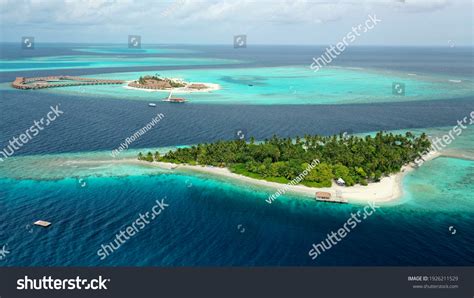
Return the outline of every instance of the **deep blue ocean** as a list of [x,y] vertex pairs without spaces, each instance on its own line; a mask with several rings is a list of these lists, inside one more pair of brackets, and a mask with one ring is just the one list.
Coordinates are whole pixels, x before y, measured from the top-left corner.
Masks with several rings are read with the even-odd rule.
[[[265,201],[268,192],[200,176],[179,174],[164,174],[151,176],[105,177],[87,177],[87,187],[81,188],[74,177],[58,180],[24,180],[0,179],[0,246],[7,244],[11,254],[0,262],[0,266],[238,266],[407,265],[474,265],[473,233],[474,215],[473,210],[440,212],[413,205],[386,206],[364,222],[341,243],[314,261],[307,256],[312,243],[319,242],[332,230],[337,230],[360,205],[328,205],[307,200],[283,199],[269,206]],[[373,104],[260,106],[256,105],[162,105],[159,111],[167,116],[158,125],[133,144],[132,148],[164,147],[235,138],[236,131],[242,130],[260,140],[276,134],[280,136],[367,132],[371,131],[452,126],[474,108],[474,97],[431,101],[381,103]],[[10,138],[20,134],[53,106],[60,103],[65,114],[15,154],[15,156],[110,150],[154,116],[158,110],[143,108],[143,102],[100,98],[57,95],[44,92],[24,92],[0,90],[0,147],[4,148]],[[353,47],[336,61],[335,65],[407,71],[456,77],[473,75],[472,48],[397,48]],[[182,48],[199,50],[200,54],[160,54],[175,57],[207,57],[245,60],[250,62],[235,67],[270,66],[305,64],[323,49],[311,47],[261,46],[238,52],[223,46],[178,46]],[[157,219],[105,260],[100,260],[96,253],[100,246],[113,240],[115,233],[135,220],[140,212],[148,211],[156,200],[165,197],[170,206]],[[70,48],[80,45],[49,44],[37,47],[32,56],[81,55]],[[172,69],[181,67],[132,67],[103,69],[75,69],[66,71],[73,76],[109,72]],[[0,82],[9,82],[18,76],[63,75],[65,70],[37,70],[33,71],[0,72]],[[1,44],[1,59],[19,59],[25,54],[12,44]],[[47,218],[55,224],[46,230],[32,226],[32,220]],[[445,230],[448,225],[455,225],[460,232],[455,238]]]

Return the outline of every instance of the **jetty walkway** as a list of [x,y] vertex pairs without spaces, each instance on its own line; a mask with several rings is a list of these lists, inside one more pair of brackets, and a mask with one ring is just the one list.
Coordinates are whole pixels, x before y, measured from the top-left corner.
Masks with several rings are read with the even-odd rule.
[[71,86],[94,85],[119,84],[123,84],[125,82],[122,80],[116,80],[100,79],[88,78],[72,76],[51,76],[47,77],[32,77],[34,78],[17,77],[12,83],[12,87],[19,89],[40,89],[47,88],[66,87]]

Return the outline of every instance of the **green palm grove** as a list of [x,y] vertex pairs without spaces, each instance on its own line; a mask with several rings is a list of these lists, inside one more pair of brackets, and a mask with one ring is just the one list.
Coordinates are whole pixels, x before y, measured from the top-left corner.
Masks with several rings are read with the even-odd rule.
[[221,141],[196,145],[188,148],[179,148],[162,156],[158,152],[145,154],[139,153],[138,159],[151,162],[156,161],[195,165],[209,165],[228,168],[233,172],[254,178],[283,183],[287,183],[302,173],[314,159],[320,162],[305,176],[301,184],[314,187],[329,187],[334,179],[342,178],[348,187],[357,184],[366,185],[370,182],[378,181],[384,176],[399,172],[403,166],[413,161],[432,145],[425,133],[416,136],[408,131],[405,135],[379,132],[374,136],[359,137],[355,136],[345,137],[341,134],[332,136],[306,135],[302,138],[298,137],[294,139],[273,137],[257,144],[252,137],[249,143],[243,140]]

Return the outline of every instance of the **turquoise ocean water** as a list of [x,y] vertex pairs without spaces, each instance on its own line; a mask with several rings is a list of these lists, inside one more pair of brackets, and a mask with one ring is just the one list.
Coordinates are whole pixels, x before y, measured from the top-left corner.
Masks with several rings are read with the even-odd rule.
[[[164,170],[145,164],[119,164],[106,152],[16,157],[0,165],[2,205],[2,236],[13,251],[5,265],[151,265],[168,266],[191,265],[430,265],[465,265],[473,262],[471,242],[474,217],[473,185],[474,177],[474,160],[442,157],[428,162],[419,169],[408,174],[404,181],[404,196],[399,200],[381,205],[377,213],[365,221],[346,239],[338,246],[312,261],[307,254],[312,244],[323,240],[326,234],[342,225],[352,212],[357,212],[364,204],[336,205],[315,202],[311,199],[289,195],[283,196],[271,206],[264,201],[274,190],[259,188],[220,178],[190,173]],[[153,206],[155,200],[163,198],[170,205],[161,216],[105,260],[100,260],[97,253],[101,246],[113,240],[115,233],[124,228]],[[49,230],[31,226],[32,219],[46,218],[54,223]],[[472,134],[465,134],[462,139],[468,147],[473,145]],[[127,159],[134,157],[137,152],[132,150],[120,157]],[[453,236],[448,228],[452,226],[457,232]],[[438,133],[449,128],[433,130]],[[461,145],[456,152],[464,152]],[[160,148],[162,152],[172,148]]]
[[[288,194],[269,206],[264,200],[274,191],[220,178],[186,172],[161,170],[152,166],[133,163],[117,163],[109,154],[123,139],[145,124],[159,111],[166,111],[166,116],[162,123],[119,158],[132,158],[144,148],[157,148],[163,152],[177,146],[232,137],[232,131],[243,126],[252,134],[263,137],[275,133],[293,136],[302,132],[329,134],[347,127],[362,133],[389,127],[393,130],[423,132],[436,136],[446,135],[459,118],[473,110],[472,85],[468,73],[457,70],[452,72],[433,71],[440,59],[426,64],[425,69],[411,65],[360,68],[356,63],[325,69],[314,76],[297,57],[289,57],[291,65],[279,65],[279,59],[267,57],[265,63],[242,67],[241,63],[252,61],[233,54],[223,54],[213,48],[184,49],[173,54],[174,47],[131,53],[119,47],[82,46],[73,51],[66,47],[48,50],[48,55],[37,57],[7,57],[2,69],[0,137],[3,148],[11,137],[19,134],[53,104],[63,102],[66,114],[38,137],[0,165],[0,245],[6,245],[11,253],[1,261],[0,266],[262,266],[415,265],[472,265],[474,261],[474,160],[474,133],[471,125],[443,152],[446,156],[427,162],[418,170],[408,173],[403,182],[404,195],[398,200],[382,205],[374,215],[364,221],[340,243],[314,260],[307,256],[312,244],[324,240],[327,234],[340,228],[353,212],[359,211],[363,204],[332,205]],[[153,101],[158,94],[133,92],[117,86],[105,86],[20,92],[9,88],[8,82],[16,76],[33,76],[66,71],[80,75],[129,79],[149,72],[196,81],[219,83],[222,89],[210,94],[189,94],[189,99],[202,105],[187,105],[181,109],[165,106],[152,110],[134,100]],[[129,225],[162,198],[169,206],[160,216],[104,260],[96,254],[102,245],[110,243],[118,232]],[[392,83],[401,80],[407,87],[405,96],[392,96]],[[48,230],[31,225],[37,219],[50,220],[53,224]],[[384,50],[377,56],[368,49],[367,60],[384,61]],[[180,56],[206,52],[210,55],[197,58]],[[319,122],[321,110],[334,116]],[[424,60],[421,49],[414,57]],[[229,105],[216,108],[213,103]]]
[[[170,71],[111,73],[94,75],[94,77],[105,79],[118,79],[128,81],[137,80],[140,76],[151,75],[159,75],[163,77],[176,78],[189,82],[197,82],[218,84],[220,89],[215,91],[207,92],[197,92],[189,94],[174,93],[186,97],[190,104],[243,104],[264,105],[287,104],[340,104],[390,102],[431,100],[471,96],[473,92],[473,81],[468,79],[452,81],[447,77],[428,76],[422,74],[416,75],[391,71],[370,70],[347,68],[326,68],[315,73],[306,67],[297,66],[280,67],[178,70]],[[165,91],[153,92],[127,89],[122,85],[101,85],[82,87],[73,87],[44,90],[41,92],[50,92],[67,96],[71,95],[103,97],[121,99],[153,101],[159,102],[169,93]],[[392,86],[393,82],[400,82],[404,84],[405,92],[404,96],[394,96]],[[185,60],[177,62],[172,60],[160,62],[165,65],[181,65],[185,63],[207,63],[207,60],[199,61]],[[126,65],[127,61],[120,61],[117,66]],[[8,88],[8,84],[3,84],[3,88]],[[211,61],[217,65],[220,61]],[[143,61],[146,65],[150,62]]]

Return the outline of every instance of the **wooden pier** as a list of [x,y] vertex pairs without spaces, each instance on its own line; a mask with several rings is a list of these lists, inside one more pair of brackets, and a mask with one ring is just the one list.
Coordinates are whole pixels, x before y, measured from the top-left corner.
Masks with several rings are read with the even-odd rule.
[[47,77],[32,77],[34,78],[17,77],[12,83],[12,87],[19,89],[25,90],[30,89],[37,89],[52,88],[73,86],[94,85],[122,84],[125,82],[122,80],[113,80],[103,79],[87,78],[72,76],[51,76]]

